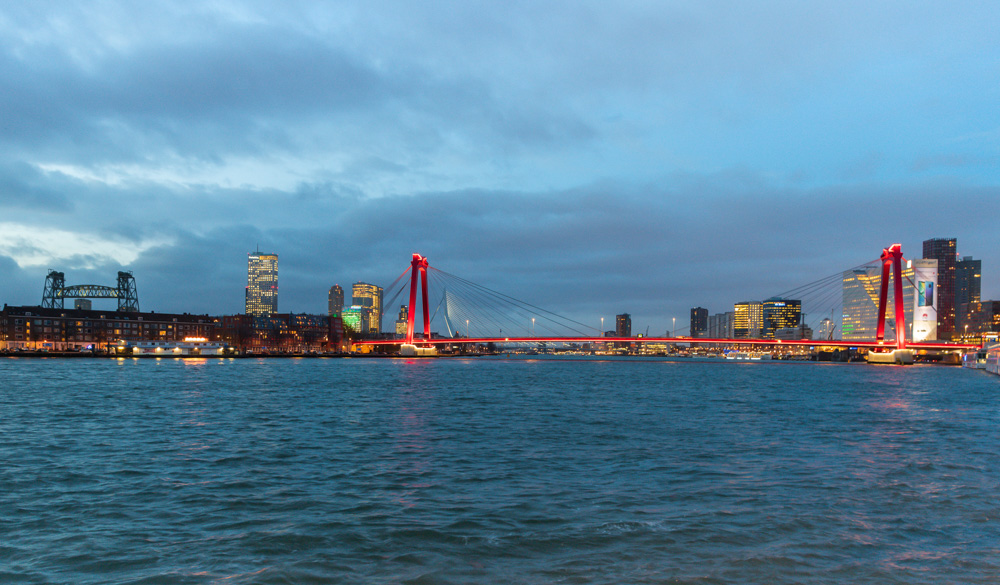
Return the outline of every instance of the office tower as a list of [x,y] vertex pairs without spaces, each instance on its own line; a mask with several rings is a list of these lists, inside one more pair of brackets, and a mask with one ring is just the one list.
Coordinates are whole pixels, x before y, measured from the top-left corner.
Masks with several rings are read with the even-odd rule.
[[630,314],[626,313],[624,314],[616,315],[616,324],[615,335],[618,337],[631,337],[631,319]]
[[938,263],[937,286],[937,326],[938,338],[945,340],[951,339],[955,329],[955,290],[956,276],[955,272],[956,264],[956,238],[936,238],[923,241],[923,259],[936,259]]
[[338,315],[343,311],[344,301],[344,292],[342,288],[339,284],[336,284],[330,288],[328,295],[328,316],[333,316]]
[[705,337],[708,331],[708,310],[700,307],[691,308],[689,333],[692,338]]
[[395,334],[405,336],[406,334],[408,322],[408,305],[401,305],[397,319],[395,322]]
[[801,300],[784,299],[773,297],[762,303],[763,321],[761,337],[774,340],[776,331],[780,329],[797,328],[801,325]]
[[261,253],[258,248],[256,252],[248,254],[248,277],[245,302],[245,314],[253,316],[264,316],[277,313],[278,303],[278,255]]
[[760,338],[763,330],[763,304],[759,301],[747,301],[734,304],[734,338],[748,338],[753,339]]
[[[902,273],[905,332],[906,339],[913,341],[937,339],[937,285],[938,265],[935,259],[918,259],[906,262]],[[843,339],[849,341],[874,341],[877,335],[878,308],[881,282],[881,266],[871,266],[843,272],[842,284],[843,312],[841,330]],[[894,283],[891,274],[887,290],[884,339],[893,339],[895,335]]]
[[957,307],[964,303],[981,302],[981,288],[980,284],[981,270],[981,260],[974,260],[971,256],[967,256],[956,262],[955,269],[955,306]]
[[981,289],[980,285],[981,269],[981,260],[975,260],[969,255],[956,262],[955,302],[956,318],[956,333],[964,333],[970,323],[970,312],[973,304],[981,302]]
[[725,312],[713,315],[708,318],[708,337],[715,339],[730,339],[734,338],[734,312]]
[[375,285],[359,282],[352,285],[352,305],[368,308],[370,312],[368,316],[369,320],[368,331],[372,333],[380,333],[381,331],[383,289]]
[[[879,290],[881,278],[880,268],[872,267],[870,268],[861,268],[845,271],[842,278],[842,298],[843,310],[841,331],[843,340],[854,341],[867,341],[875,339],[878,313]],[[894,295],[889,294],[887,298],[891,301]]]
[[353,304],[350,308],[344,309],[341,313],[343,324],[352,331],[358,334],[366,334],[371,333],[370,327],[372,310],[366,307]]

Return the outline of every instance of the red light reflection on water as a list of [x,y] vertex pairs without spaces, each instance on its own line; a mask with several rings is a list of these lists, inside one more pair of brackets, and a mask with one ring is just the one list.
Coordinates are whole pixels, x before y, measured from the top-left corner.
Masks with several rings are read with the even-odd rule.
[[428,429],[428,420],[434,414],[429,406],[434,401],[422,387],[427,382],[424,370],[432,365],[427,359],[414,358],[397,361],[403,368],[403,378],[408,382],[400,385],[394,396],[397,401],[393,439],[394,443],[388,455],[391,459],[386,472],[396,478],[395,487],[400,488],[391,492],[390,500],[403,508],[411,508],[419,504],[419,491],[437,485],[421,479],[431,472],[434,452]]

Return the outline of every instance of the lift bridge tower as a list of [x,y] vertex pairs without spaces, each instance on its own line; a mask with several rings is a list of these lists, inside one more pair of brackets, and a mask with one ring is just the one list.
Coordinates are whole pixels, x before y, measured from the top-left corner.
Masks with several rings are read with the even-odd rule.
[[135,280],[131,272],[119,271],[118,276],[117,287],[113,287],[87,284],[66,286],[64,273],[50,270],[46,278],[41,305],[44,308],[64,308],[64,299],[69,298],[118,298],[118,312],[139,312],[139,303]]

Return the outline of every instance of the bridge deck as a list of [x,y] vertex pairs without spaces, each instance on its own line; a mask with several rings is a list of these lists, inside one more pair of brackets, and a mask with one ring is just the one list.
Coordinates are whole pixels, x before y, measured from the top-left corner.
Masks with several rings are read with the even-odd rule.
[[[733,339],[711,338],[657,337],[507,337],[482,338],[455,338],[415,339],[414,343],[421,345],[476,344],[495,343],[529,344],[540,343],[646,343],[691,344],[754,345],[824,347],[869,348],[895,349],[895,340],[887,340],[881,343],[872,341],[816,340]],[[972,350],[981,348],[977,344],[937,342],[908,342],[905,347],[916,350]],[[401,340],[364,340],[355,342],[358,345],[397,345],[405,343]]]

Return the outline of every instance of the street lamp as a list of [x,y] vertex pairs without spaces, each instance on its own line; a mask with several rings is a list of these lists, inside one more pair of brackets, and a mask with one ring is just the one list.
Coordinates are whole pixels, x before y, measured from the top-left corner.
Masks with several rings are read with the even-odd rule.
[[672,317],[672,324],[671,337],[676,337],[676,317]]
[[469,331],[469,319],[466,320],[467,328],[467,339],[470,338]]
[[599,333],[599,337],[603,337],[604,335],[604,324],[603,326],[604,321],[604,317],[601,317],[601,327]]
[[532,335],[534,338],[535,334],[535,322],[536,318],[534,316],[532,319]]

